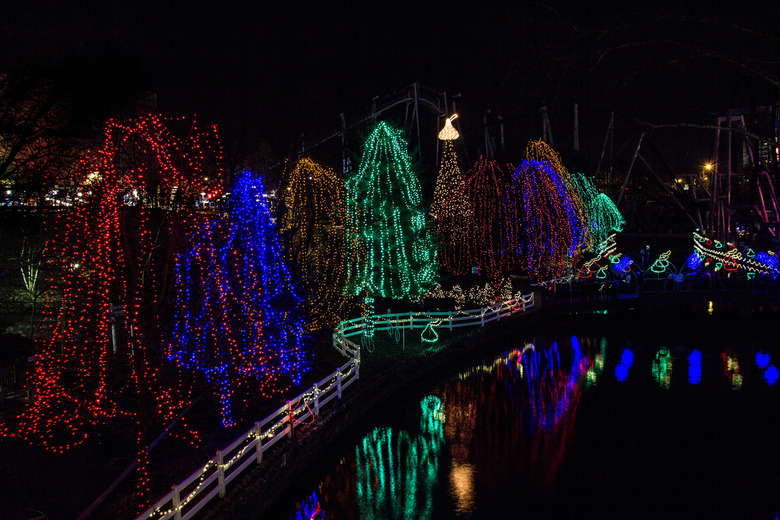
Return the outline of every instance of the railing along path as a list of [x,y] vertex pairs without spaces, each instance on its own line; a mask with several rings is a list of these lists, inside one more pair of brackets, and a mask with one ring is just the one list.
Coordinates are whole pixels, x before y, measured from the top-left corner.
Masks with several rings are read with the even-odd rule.
[[[292,437],[297,424],[319,417],[320,409],[335,399],[341,399],[342,392],[359,378],[361,346],[348,338],[363,334],[367,320],[362,317],[342,322],[334,329],[332,345],[348,359],[346,363],[263,419],[225,448],[217,452],[213,458],[180,483],[173,486],[170,491],[136,519],[185,520],[192,518],[217,496],[225,497],[226,486],[248,468],[262,462],[264,454],[282,439]],[[371,316],[374,330],[396,333],[406,330],[433,328],[450,329],[471,326],[481,326],[519,312],[526,311],[534,306],[533,294],[522,295],[518,293],[510,299],[485,308],[462,311],[438,312],[414,312]]]

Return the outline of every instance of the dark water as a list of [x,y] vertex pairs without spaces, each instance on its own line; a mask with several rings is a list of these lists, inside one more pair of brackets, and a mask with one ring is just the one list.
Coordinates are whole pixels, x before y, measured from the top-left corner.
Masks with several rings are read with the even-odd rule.
[[279,518],[355,519],[540,518],[774,518],[780,509],[780,344],[775,326],[710,318],[627,323],[571,321],[518,338],[482,360],[475,361],[375,416],[338,455],[330,468],[325,468],[281,510]]

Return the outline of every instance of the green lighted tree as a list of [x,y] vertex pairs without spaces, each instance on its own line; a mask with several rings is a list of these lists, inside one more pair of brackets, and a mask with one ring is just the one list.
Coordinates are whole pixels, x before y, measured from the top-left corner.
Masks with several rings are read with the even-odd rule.
[[436,248],[429,236],[422,204],[421,187],[408,152],[408,145],[401,130],[379,121],[366,140],[358,170],[346,180],[349,217],[360,237],[352,243],[359,243],[366,253],[364,257],[347,265],[354,294],[364,293],[367,297],[400,298],[418,295],[432,288],[437,280]]
[[625,221],[618,209],[608,196],[599,192],[588,177],[582,173],[571,173],[571,179],[576,187],[580,198],[588,207],[589,223],[590,232],[593,239],[593,247],[595,248],[604,241],[613,233],[622,231],[625,225]]

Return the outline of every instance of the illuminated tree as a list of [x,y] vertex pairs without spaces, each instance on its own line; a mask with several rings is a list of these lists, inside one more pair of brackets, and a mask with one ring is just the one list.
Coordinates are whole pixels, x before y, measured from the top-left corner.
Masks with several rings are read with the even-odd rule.
[[580,172],[572,172],[570,176],[573,186],[575,187],[580,198],[585,204],[590,205],[593,200],[598,196],[599,192],[595,186],[586,175]]
[[446,120],[445,126],[439,134],[439,139],[443,141],[442,159],[434,191],[433,202],[429,211],[435,219],[436,231],[440,246],[439,262],[448,272],[458,275],[470,272],[471,262],[469,251],[471,244],[469,239],[473,229],[473,213],[470,202],[466,196],[465,182],[459,166],[453,142],[458,138],[458,134],[452,126],[451,121],[458,115],[454,115]]
[[625,221],[621,214],[612,200],[605,193],[600,193],[590,204],[589,212],[591,217],[591,233],[594,244],[598,244],[604,241],[612,234],[616,232],[620,232],[624,229]]
[[264,198],[261,178],[252,178],[251,172],[242,172],[232,189],[230,199],[231,207],[227,218],[207,217],[192,223],[188,246],[176,259],[176,315],[173,335],[167,349],[168,359],[183,367],[201,371],[218,387],[224,426],[234,425],[232,405],[238,390],[268,396],[288,388],[281,377],[287,376],[298,385],[307,368],[303,343],[305,338],[304,321],[301,312],[302,302],[295,292],[277,240],[269,209]]
[[485,276],[497,289],[512,264],[510,253],[507,249],[508,238],[507,231],[507,220],[512,216],[507,210],[504,198],[506,190],[508,172],[513,168],[508,164],[505,169],[494,160],[480,157],[466,176],[465,188],[474,213],[474,227],[467,250],[471,265],[476,267],[479,274]]
[[[91,434],[120,419],[135,423],[139,455],[139,488],[145,491],[149,433],[154,425],[169,424],[193,399],[191,386],[160,377],[161,357],[158,347],[164,335],[159,319],[165,308],[182,231],[195,212],[195,202],[202,197],[218,196],[221,182],[221,149],[215,127],[201,128],[193,119],[164,119],[151,115],[124,122],[110,121],[106,126],[103,146],[85,159],[74,182],[81,195],[69,210],[53,214],[46,227],[52,238],[45,256],[55,274],[47,278],[42,333],[30,379],[34,399],[18,418],[13,434],[58,453],[84,442]],[[125,371],[129,361],[128,377],[110,376]]]
[[307,293],[306,303],[313,330],[331,327],[357,307],[354,297],[346,295],[348,253],[353,255],[352,263],[357,262],[358,248],[348,248],[347,239],[352,233],[347,232],[347,218],[345,186],[332,169],[326,168],[307,158],[302,158],[288,176],[279,209],[282,235],[285,240],[286,257],[297,279],[301,280]]
[[507,192],[507,205],[513,216],[509,219],[511,244],[517,254],[524,258],[529,277],[533,281],[555,278],[562,275],[571,263],[571,259],[580,247],[590,247],[592,241],[588,224],[588,208],[579,195],[575,182],[563,166],[557,153],[542,141],[531,141],[526,150],[526,158],[515,171]]
[[437,278],[436,250],[428,234],[421,196],[421,187],[407,150],[408,145],[401,131],[384,122],[379,122],[366,140],[359,168],[347,181],[349,218],[354,222],[365,251],[365,260],[349,264],[349,275],[354,282],[353,291],[357,294],[363,291],[370,297],[403,298],[420,294],[433,287]]
[[588,206],[589,223],[594,247],[603,242],[613,233],[622,231],[625,225],[625,221],[616,206],[606,194],[599,193],[591,181],[582,173],[575,172],[571,174],[572,180],[577,189],[580,199]]

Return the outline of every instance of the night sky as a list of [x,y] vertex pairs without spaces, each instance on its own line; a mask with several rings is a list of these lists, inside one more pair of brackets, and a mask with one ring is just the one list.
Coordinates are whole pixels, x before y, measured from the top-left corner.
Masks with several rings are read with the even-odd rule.
[[[193,114],[218,123],[226,136],[248,132],[281,149],[301,132],[324,131],[338,123],[338,114],[364,112],[374,96],[384,96],[417,82],[461,97],[459,103],[480,114],[489,108],[505,117],[510,143],[519,157],[526,139],[541,136],[540,106],[547,105],[553,116],[553,133],[569,144],[574,101],[579,104],[583,147],[600,148],[610,111],[615,110],[625,129],[638,120],[659,124],[693,123],[710,124],[729,107],[750,104],[769,104],[777,101],[780,2],[752,8],[741,2],[696,2],[684,8],[657,2],[623,2],[617,7],[610,2],[474,2],[467,8],[448,3],[367,2],[350,5],[331,2],[246,2],[132,2],[75,0],[70,2],[6,2],[0,22],[0,70],[39,75],[62,75],[101,85],[108,91],[156,92],[159,111],[165,114]],[[696,146],[711,142],[711,137],[688,135]],[[698,161],[697,152],[682,151],[681,161]]]

